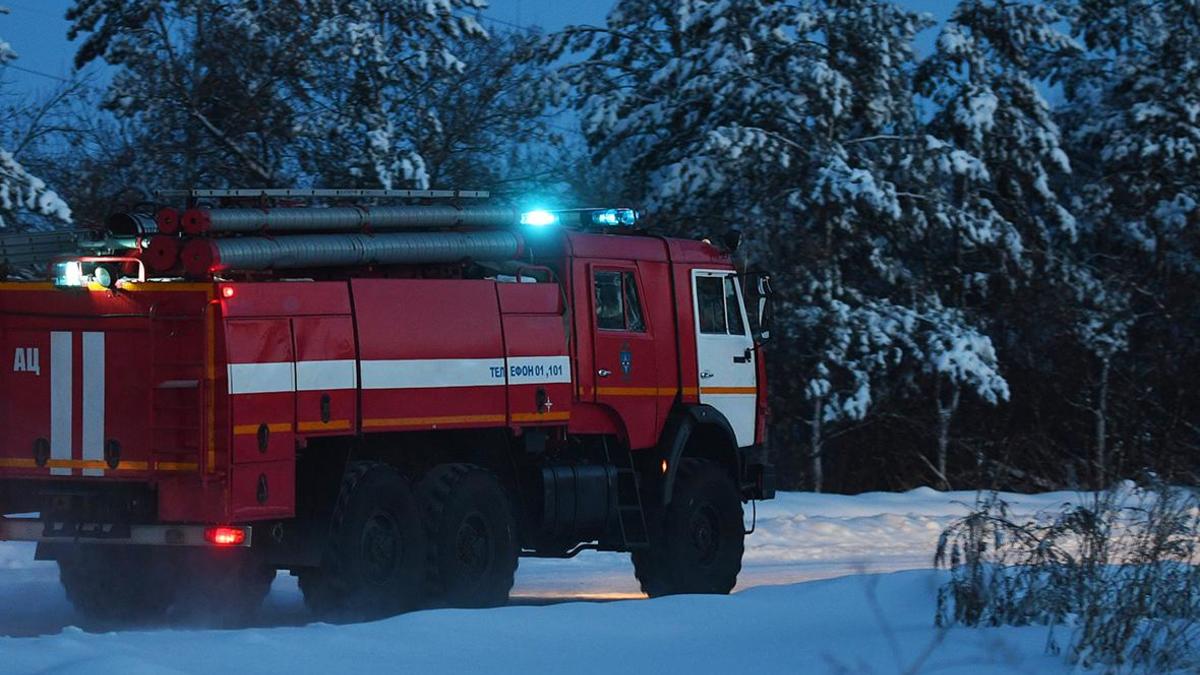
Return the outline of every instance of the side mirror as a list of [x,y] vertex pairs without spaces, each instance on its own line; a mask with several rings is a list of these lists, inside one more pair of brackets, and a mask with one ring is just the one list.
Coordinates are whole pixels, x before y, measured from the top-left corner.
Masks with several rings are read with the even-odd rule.
[[722,242],[726,250],[731,254],[736,252],[739,248],[742,237],[742,232],[737,229],[729,229],[722,237]]
[[747,309],[752,311],[752,317],[755,341],[761,344],[770,340],[773,315],[773,293],[770,274],[766,273],[755,273],[747,277],[746,295],[750,303]]

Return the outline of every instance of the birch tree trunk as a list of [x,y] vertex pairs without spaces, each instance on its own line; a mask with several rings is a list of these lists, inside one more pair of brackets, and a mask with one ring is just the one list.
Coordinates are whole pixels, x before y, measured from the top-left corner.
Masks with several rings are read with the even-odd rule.
[[813,413],[811,421],[811,452],[810,456],[813,486],[813,492],[820,493],[823,489],[823,431],[822,427],[823,419],[823,401],[819,398],[813,402]]
[[1095,447],[1094,466],[1095,481],[1094,488],[1098,490],[1104,489],[1106,485],[1108,472],[1107,467],[1107,403],[1110,373],[1111,357],[1105,356],[1102,360],[1097,404],[1094,408]]
[[[941,378],[939,378],[935,395],[935,399],[937,411],[937,458],[936,469],[941,488],[948,491],[951,487],[947,477],[947,470],[950,426],[954,415],[959,405],[961,393],[961,388],[956,382],[950,381],[950,394],[949,401],[943,400]],[[982,456],[977,454],[977,463],[982,465]]]

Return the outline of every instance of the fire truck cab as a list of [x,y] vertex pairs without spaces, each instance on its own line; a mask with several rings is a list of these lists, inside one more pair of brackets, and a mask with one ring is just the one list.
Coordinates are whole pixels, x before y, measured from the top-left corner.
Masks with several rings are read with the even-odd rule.
[[646,594],[728,593],[737,582],[746,531],[742,503],[774,496],[774,477],[764,450],[767,411],[762,322],[769,287],[764,277],[738,274],[729,244],[668,238],[637,229],[626,209],[522,213],[491,207],[245,206],[226,193],[215,206],[189,191],[186,211],[164,208],[156,218],[123,214],[147,229],[133,247],[57,260],[52,281],[0,283],[0,352],[13,362],[0,371],[0,538],[35,542],[39,558],[58,561],[68,597],[83,611],[100,618],[131,619],[199,608],[209,616],[243,617],[263,599],[278,569],[297,575],[308,606],[332,620],[380,616],[425,606],[487,607],[507,602],[519,556],[569,557],[585,549],[629,551]]

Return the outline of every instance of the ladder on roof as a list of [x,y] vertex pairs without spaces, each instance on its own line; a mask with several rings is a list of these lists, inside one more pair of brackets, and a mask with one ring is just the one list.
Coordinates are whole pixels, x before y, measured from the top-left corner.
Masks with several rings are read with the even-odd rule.
[[487,199],[491,194],[487,191],[453,190],[415,190],[403,189],[399,190],[377,189],[297,189],[275,188],[242,188],[238,189],[176,189],[155,191],[154,196],[159,201],[182,199],[194,200],[199,199]]
[[46,265],[56,258],[77,252],[81,242],[89,240],[94,234],[91,230],[83,229],[13,232],[0,233],[0,270],[3,276],[16,269],[32,266]]

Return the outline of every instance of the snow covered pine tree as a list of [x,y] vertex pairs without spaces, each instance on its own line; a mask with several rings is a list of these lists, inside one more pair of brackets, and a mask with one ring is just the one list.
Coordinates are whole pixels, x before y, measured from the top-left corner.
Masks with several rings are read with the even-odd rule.
[[464,65],[454,54],[460,41],[485,39],[485,32],[473,18],[457,11],[482,7],[482,0],[430,0],[420,3],[397,0],[153,0],[77,0],[68,12],[71,39],[87,34],[75,58],[78,67],[100,57],[117,68],[105,104],[125,118],[138,120],[181,169],[181,184],[282,184],[303,176],[326,184],[395,187],[429,187],[424,161],[413,145],[414,126],[436,123],[436,112],[416,107],[413,88],[439,74],[460,72]]
[[1066,95],[1060,122],[1068,131],[1065,142],[1078,170],[1075,207],[1092,265],[1073,285],[1088,302],[1075,330],[1096,365],[1087,383],[1092,391],[1082,405],[1094,422],[1093,464],[1101,480],[1110,472],[1110,418],[1114,406],[1123,406],[1125,463],[1194,472],[1197,435],[1194,413],[1200,394],[1195,378],[1179,377],[1200,365],[1200,236],[1200,5],[1190,0],[1064,0],[1059,3],[1075,37],[1087,47],[1086,57],[1056,61],[1053,72]]
[[[1061,277],[1082,275],[1072,257],[1077,239],[1076,222],[1059,191],[1071,168],[1050,109],[1034,79],[1047,58],[1069,58],[1080,53],[1072,40],[1057,28],[1063,17],[1040,2],[997,2],[993,0],[965,0],[957,5],[939,35],[933,53],[919,65],[916,91],[931,107],[920,169],[928,182],[927,199],[918,202],[930,227],[929,266],[940,271],[939,284],[954,307],[979,309],[999,324],[1020,328],[1017,338],[1004,346],[1019,354],[1019,341],[1035,338],[1028,333],[1048,327],[1063,331],[1062,316],[1032,313],[1029,293],[1066,292],[1055,284]],[[959,403],[959,386],[948,380],[935,384],[935,402],[938,415],[936,472],[946,481],[950,421]],[[975,460],[981,469],[985,460],[980,449]]]
[[[303,0],[301,13],[304,18],[302,32],[311,37],[310,80],[303,84],[321,104],[310,108],[300,120],[302,165],[328,185],[375,185],[387,188],[431,188],[428,169],[413,140],[427,127],[441,125],[437,102],[423,95],[442,77],[463,73],[466,66],[457,53],[468,42],[487,39],[487,33],[471,15],[457,12],[466,9],[481,9],[487,5],[483,0],[350,0],[333,4],[324,0]],[[274,0],[275,4],[294,6],[295,0]]]

